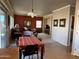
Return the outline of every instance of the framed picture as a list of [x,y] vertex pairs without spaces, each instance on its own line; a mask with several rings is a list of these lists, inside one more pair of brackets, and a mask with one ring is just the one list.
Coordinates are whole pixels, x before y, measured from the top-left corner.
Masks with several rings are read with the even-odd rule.
[[61,27],[65,27],[66,21],[66,19],[64,18],[62,19],[60,19],[59,27],[60,26]]
[[58,19],[55,19],[53,23],[53,26],[58,26]]
[[28,27],[31,26],[31,20],[25,20],[24,22],[24,26]]

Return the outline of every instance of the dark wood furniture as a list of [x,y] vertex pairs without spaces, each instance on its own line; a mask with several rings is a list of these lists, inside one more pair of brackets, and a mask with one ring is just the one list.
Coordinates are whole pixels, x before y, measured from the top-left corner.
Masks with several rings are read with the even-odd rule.
[[15,29],[11,29],[11,36],[13,40],[15,39],[19,39],[20,36],[22,36],[22,32],[20,30],[18,31]]
[[25,59],[25,56],[29,56],[29,59],[30,59],[31,54],[32,55],[32,59],[33,59],[33,55],[36,54],[37,54],[37,59],[39,59],[38,50],[38,45],[34,44],[36,45],[29,45],[25,47],[22,51],[23,57],[23,59]]
[[19,46],[20,56],[21,59],[21,52],[23,48],[29,45],[32,45],[37,44],[40,52],[41,52],[40,55],[41,55],[41,59],[43,59],[44,51],[44,44],[37,38],[33,36],[29,37],[19,37],[18,46]]
[[18,55],[19,49],[17,48],[1,48],[0,51],[0,59],[19,59],[19,53]]

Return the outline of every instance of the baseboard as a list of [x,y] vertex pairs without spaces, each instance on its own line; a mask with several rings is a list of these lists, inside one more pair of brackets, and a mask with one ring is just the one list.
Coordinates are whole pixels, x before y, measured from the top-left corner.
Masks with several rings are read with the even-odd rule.
[[71,54],[75,56],[79,57],[79,53],[77,52],[72,52]]

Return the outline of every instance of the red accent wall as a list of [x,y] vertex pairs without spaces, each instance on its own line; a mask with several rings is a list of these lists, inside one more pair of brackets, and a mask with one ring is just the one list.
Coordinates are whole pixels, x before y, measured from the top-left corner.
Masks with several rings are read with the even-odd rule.
[[43,17],[36,17],[32,18],[29,16],[16,15],[14,15],[14,24],[19,24],[21,28],[24,27],[24,21],[28,19],[32,20],[31,21],[32,26],[30,27],[35,28],[36,26],[36,20],[41,20],[43,24]]
[[22,27],[23,27],[23,23],[25,19],[25,16],[21,16],[15,15],[14,18],[14,24],[18,24]]

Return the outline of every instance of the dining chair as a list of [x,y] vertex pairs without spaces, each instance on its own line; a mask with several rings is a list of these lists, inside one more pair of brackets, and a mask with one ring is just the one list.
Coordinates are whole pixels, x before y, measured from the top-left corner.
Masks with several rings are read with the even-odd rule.
[[23,59],[25,59],[25,56],[29,56],[29,59],[30,59],[31,54],[32,55],[32,59],[33,59],[33,55],[36,54],[37,54],[37,59],[39,59],[38,51],[39,49],[37,44],[33,45],[29,45],[25,47],[22,51],[23,57]]

